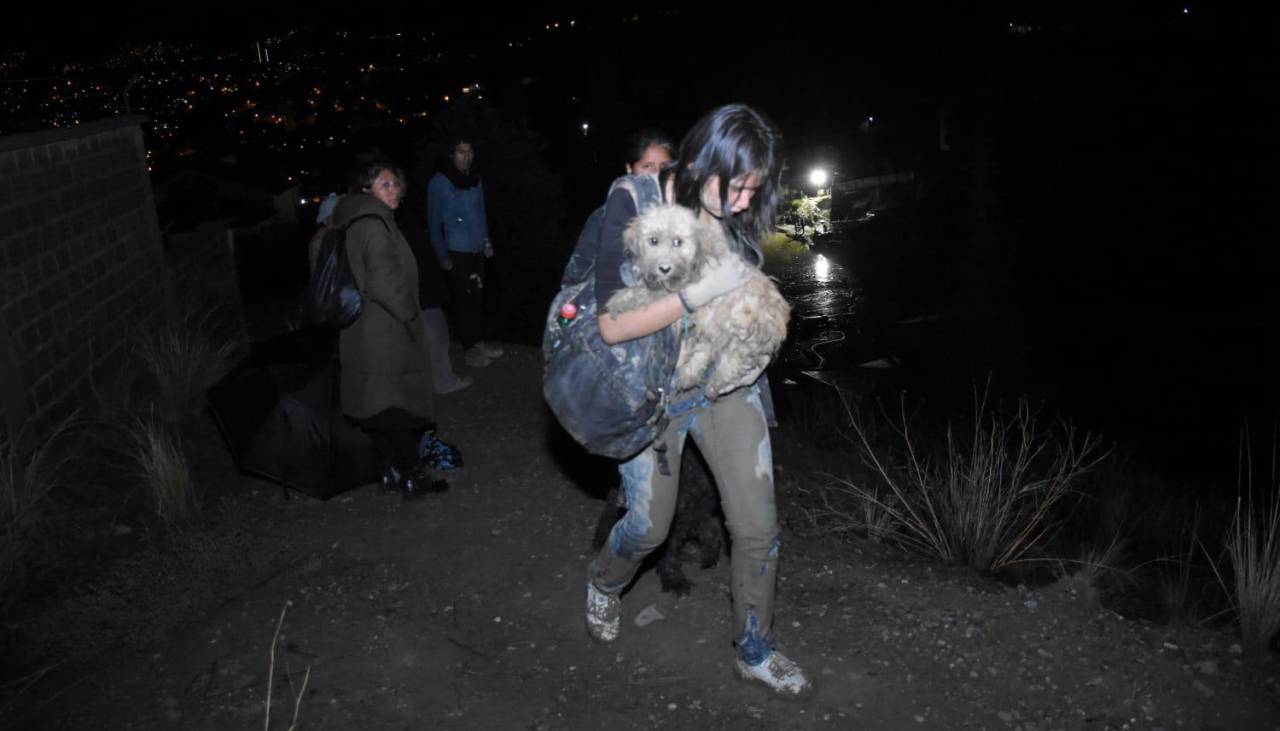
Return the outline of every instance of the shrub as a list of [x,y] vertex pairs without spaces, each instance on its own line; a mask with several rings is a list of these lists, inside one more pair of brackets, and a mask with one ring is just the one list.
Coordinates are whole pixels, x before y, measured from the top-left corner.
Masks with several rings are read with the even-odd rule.
[[1077,593],[1096,603],[1101,603],[1103,597],[1117,594],[1134,586],[1137,582],[1133,572],[1121,567],[1121,561],[1126,551],[1126,540],[1122,532],[1117,532],[1106,543],[1097,543],[1086,548],[1078,559],[1062,562],[1065,582]]
[[996,573],[1030,559],[1055,532],[1061,522],[1059,505],[1072,495],[1074,482],[1102,458],[1097,437],[1079,434],[1066,422],[1048,434],[1041,429],[1029,404],[1022,400],[1011,415],[988,407],[986,392],[975,395],[975,417],[967,439],[948,423],[941,448],[933,458],[912,432],[904,406],[894,427],[899,445],[896,451],[874,446],[867,429],[850,415],[855,443],[878,485],[870,487],[846,483],[845,488],[882,506],[899,528],[889,538],[909,549],[947,561],[967,564],[984,573]]
[[154,330],[142,333],[135,342],[135,351],[153,387],[153,410],[166,420],[176,423],[197,410],[203,403],[205,391],[230,370],[243,347],[243,337],[226,325],[217,309],[200,314],[171,318]]
[[1227,539],[1227,552],[1234,575],[1233,590],[1236,611],[1244,646],[1254,652],[1263,652],[1280,631],[1280,482],[1269,499],[1270,506],[1256,505],[1252,497],[1237,499],[1235,514]]
[[67,432],[73,422],[69,419],[54,429],[50,436],[27,453],[23,448],[23,432],[11,436],[10,441],[0,446],[0,611],[12,600],[25,577],[25,569],[40,536],[50,495],[56,490],[65,473],[66,459],[55,454],[57,441]]
[[126,429],[130,455],[134,461],[153,510],[166,526],[171,527],[191,517],[198,509],[199,503],[180,436],[173,425],[160,419],[136,417]]
[[887,542],[898,528],[896,520],[883,496],[853,487],[853,483],[850,479],[833,478],[815,487],[800,488],[802,492],[812,498],[800,508],[815,527],[820,526],[829,533],[839,535],[852,532],[857,533],[876,543]]

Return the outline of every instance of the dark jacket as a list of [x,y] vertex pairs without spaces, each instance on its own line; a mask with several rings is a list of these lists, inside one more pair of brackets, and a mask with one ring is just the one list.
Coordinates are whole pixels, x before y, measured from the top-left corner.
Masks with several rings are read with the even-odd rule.
[[430,179],[428,186],[428,221],[431,239],[437,259],[442,262],[448,259],[449,252],[480,254],[489,240],[482,182],[464,190],[456,187],[445,173],[438,173]]
[[356,221],[347,232],[346,242],[352,272],[364,298],[362,314],[355,322],[340,332],[341,400],[343,412],[356,419],[367,419],[387,409],[398,408],[429,420],[433,419],[433,390],[429,364],[429,351],[423,331],[418,300],[418,268],[410,247],[396,225],[392,211],[374,196],[367,194],[350,194],[343,197],[334,214],[334,225],[342,226],[361,215],[371,213],[377,216]]

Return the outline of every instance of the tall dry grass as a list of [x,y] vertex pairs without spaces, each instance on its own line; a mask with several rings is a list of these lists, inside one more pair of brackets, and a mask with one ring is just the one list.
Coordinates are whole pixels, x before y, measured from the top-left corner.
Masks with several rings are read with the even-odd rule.
[[66,476],[66,469],[69,457],[59,452],[60,442],[76,422],[73,416],[59,425],[30,451],[23,448],[25,431],[11,436],[8,442],[0,446],[0,610],[7,608],[25,579],[28,563],[39,543],[50,499]]
[[1253,497],[1252,478],[1250,474],[1245,480],[1245,495],[1237,499],[1233,521],[1227,535],[1226,550],[1233,574],[1232,592],[1243,645],[1254,653],[1264,652],[1280,632],[1280,484],[1273,475],[1271,493],[1258,501]]
[[222,312],[214,310],[169,318],[155,329],[140,333],[133,348],[153,390],[152,399],[154,413],[171,422],[179,422],[197,410],[204,402],[205,391],[230,371],[245,346],[244,336],[228,324]]
[[1062,581],[1079,595],[1083,596],[1095,603],[1100,603],[1104,597],[1117,594],[1136,586],[1138,582],[1135,572],[1122,564],[1128,548],[1124,532],[1117,532],[1108,540],[1102,540],[1084,548],[1078,559],[1060,561]]
[[897,529],[887,536],[909,550],[955,563],[965,563],[984,573],[997,573],[1034,558],[1062,524],[1062,503],[1073,496],[1075,482],[1105,456],[1095,435],[1081,434],[1064,421],[1049,430],[1042,427],[1030,405],[1022,400],[1011,414],[989,406],[987,392],[975,392],[973,422],[964,432],[949,423],[939,449],[929,449],[914,433],[903,406],[892,428],[898,443],[892,447],[873,443],[869,430],[850,412],[852,438],[870,472],[869,483],[841,482],[837,488],[881,507]]
[[181,438],[175,425],[154,416],[148,417],[134,417],[124,429],[131,459],[135,464],[145,492],[156,515],[166,526],[171,528],[191,518],[199,510],[199,501]]

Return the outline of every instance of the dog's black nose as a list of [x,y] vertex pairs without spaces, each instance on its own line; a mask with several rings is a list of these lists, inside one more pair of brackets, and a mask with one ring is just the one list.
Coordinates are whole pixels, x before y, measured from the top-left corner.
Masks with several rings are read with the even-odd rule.
[[659,272],[663,274],[668,274],[671,270],[671,265],[659,265],[658,268]]

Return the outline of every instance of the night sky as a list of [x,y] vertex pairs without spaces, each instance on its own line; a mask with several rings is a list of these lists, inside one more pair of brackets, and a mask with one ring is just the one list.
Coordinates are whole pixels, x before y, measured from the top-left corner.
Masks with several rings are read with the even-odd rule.
[[[947,4],[944,11],[925,4],[858,4],[854,10],[752,0],[733,3],[586,5],[501,13],[485,3],[407,12],[391,6],[319,11],[310,6],[220,5],[204,13],[176,5],[71,14],[36,9],[5,25],[6,46],[47,62],[88,59],[126,41],[189,40],[248,52],[255,40],[295,28],[346,28],[358,33],[429,31],[451,55],[428,81],[490,84],[493,104],[518,118],[545,141],[545,165],[567,187],[566,221],[585,212],[619,168],[621,137],[641,125],[657,125],[677,136],[703,112],[727,101],[745,101],[770,114],[784,131],[792,170],[825,161],[851,177],[913,168],[944,193],[921,223],[930,246],[907,257],[879,287],[906,308],[965,307],[1007,313],[1008,340],[1038,341],[1020,356],[1053,385],[1076,381],[1134,395],[1140,410],[1163,401],[1221,401],[1242,407],[1211,415],[1229,434],[1232,417],[1280,410],[1280,393],[1269,374],[1280,365],[1280,349],[1271,343],[1277,320],[1274,208],[1277,116],[1271,99],[1279,85],[1274,18],[1216,6],[1175,3],[1050,3],[1028,12],[1024,3]],[[510,39],[535,38],[545,24],[574,21],[573,33],[514,55],[503,51]],[[585,141],[575,130],[589,117],[594,135]],[[951,150],[939,152],[940,124],[945,124]],[[638,13],[643,22],[619,22]]]

